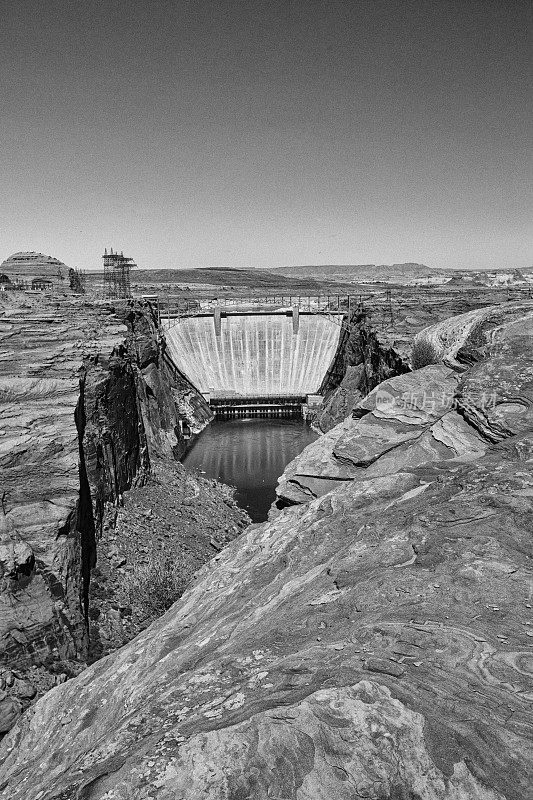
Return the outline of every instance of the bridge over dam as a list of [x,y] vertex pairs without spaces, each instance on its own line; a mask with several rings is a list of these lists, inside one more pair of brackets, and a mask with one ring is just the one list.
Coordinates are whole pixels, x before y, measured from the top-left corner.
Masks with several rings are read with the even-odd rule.
[[160,322],[164,330],[170,355],[180,370],[206,398],[218,416],[279,415],[300,414],[309,397],[315,395],[336,353],[346,313],[358,304],[354,298],[336,296],[327,298],[285,298],[234,298],[191,301],[165,299],[159,306]]

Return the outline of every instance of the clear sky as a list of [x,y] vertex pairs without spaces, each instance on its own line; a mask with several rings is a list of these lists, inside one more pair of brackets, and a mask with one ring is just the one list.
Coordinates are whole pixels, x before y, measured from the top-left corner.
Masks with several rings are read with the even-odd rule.
[[532,266],[531,121],[531,3],[527,0],[43,0],[0,0],[0,260],[17,250],[35,250],[56,256],[71,266],[98,267],[104,246],[122,249],[143,267],[246,266],[264,267],[289,264],[422,262],[435,267]]

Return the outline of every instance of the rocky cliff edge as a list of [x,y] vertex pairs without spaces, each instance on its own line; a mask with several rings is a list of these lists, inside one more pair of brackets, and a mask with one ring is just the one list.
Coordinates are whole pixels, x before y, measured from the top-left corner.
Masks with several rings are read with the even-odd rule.
[[[174,461],[184,444],[181,425],[199,429],[212,417],[209,407],[169,360],[148,305],[139,303],[99,304],[6,292],[0,300],[0,732],[9,730],[20,711],[39,692],[77,672],[91,659],[130,638],[146,620],[146,614],[137,615],[127,596],[133,568],[141,566],[171,544],[181,555],[180,568],[183,582],[245,524],[227,496],[193,478],[185,482],[182,467]],[[139,489],[150,480],[155,497],[146,505]],[[210,543],[215,523],[225,524],[226,530]],[[180,527],[169,530],[174,517]],[[140,596],[137,605],[147,604]],[[116,594],[122,592],[119,606]]]
[[286,469],[277,486],[278,506],[305,503],[330,491],[343,483],[376,477],[440,461],[470,460],[483,454],[490,445],[520,431],[529,429],[531,409],[528,395],[531,378],[531,326],[533,303],[527,302],[477,309],[430,326],[415,337],[415,347],[422,347],[438,363],[385,380],[354,406],[351,415],[306,448]]

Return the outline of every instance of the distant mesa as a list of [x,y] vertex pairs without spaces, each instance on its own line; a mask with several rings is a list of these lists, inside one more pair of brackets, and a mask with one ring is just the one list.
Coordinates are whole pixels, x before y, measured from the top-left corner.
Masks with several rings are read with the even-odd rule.
[[27,252],[18,252],[10,256],[0,264],[0,278],[7,278],[9,282],[14,283],[21,282],[33,285],[33,289],[51,285],[61,287],[68,278],[69,268],[57,258],[32,251]]
[[373,264],[357,265],[307,265],[283,267],[277,267],[274,271],[289,277],[303,277],[324,280],[343,281],[392,282],[396,281],[400,283],[411,280],[429,279],[435,274],[435,270],[423,264],[409,262],[389,265],[377,265]]
[[368,264],[364,265],[309,265],[280,267],[274,268],[273,272],[289,277],[301,279],[305,277],[314,279],[341,282],[380,283],[410,285],[449,284],[451,288],[466,288],[474,286],[529,285],[532,281],[533,276],[522,270],[511,268],[472,270],[471,269],[451,268],[435,269],[419,263],[410,262],[387,265]]

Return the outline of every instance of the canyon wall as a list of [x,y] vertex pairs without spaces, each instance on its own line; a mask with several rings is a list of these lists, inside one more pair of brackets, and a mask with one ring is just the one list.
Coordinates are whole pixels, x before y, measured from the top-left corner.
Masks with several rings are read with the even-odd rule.
[[2,408],[2,449],[0,461],[0,475],[3,504],[0,519],[2,538],[1,578],[0,655],[1,664],[23,669],[40,660],[67,659],[84,654],[87,644],[81,599],[83,594],[80,564],[93,536],[93,508],[86,491],[86,476],[79,476],[81,414],[74,418],[80,395],[80,370],[85,359],[97,362],[102,354],[111,352],[125,339],[126,327],[116,315],[105,309],[89,309],[81,304],[75,310],[67,303],[61,305],[46,301],[19,300],[10,293],[2,298],[0,325],[2,349],[0,361],[0,396]]
[[315,428],[324,433],[348,416],[356,403],[382,381],[392,376],[410,371],[406,353],[402,356],[400,348],[395,349],[395,342],[390,342],[377,331],[367,313],[355,311],[345,321],[333,361],[322,381],[319,392],[324,395],[324,402],[313,423]]
[[[344,326],[333,362],[323,380],[320,391],[324,396],[324,403],[313,422],[314,427],[321,432],[326,432],[345,419],[357,403],[382,381],[410,371],[413,341],[416,335],[427,328],[444,322],[464,313],[481,311],[493,302],[481,292],[446,293],[440,296],[438,291],[403,292],[397,289],[389,295],[385,292],[379,292],[368,298],[344,320]],[[439,362],[439,351],[438,347],[434,359]]]
[[335,354],[341,329],[339,325],[329,319],[316,315],[299,315],[298,332],[293,331],[293,318],[283,315],[229,315],[221,320],[220,335],[216,335],[214,317],[195,317],[182,319],[165,331],[172,358],[200,391],[251,396],[285,394],[302,396],[317,391]]
[[[495,435],[479,421],[473,426],[471,417],[482,414],[465,408],[457,398],[462,389],[461,375],[468,366],[484,359],[486,351],[486,332],[496,327],[496,322],[503,314],[502,307],[478,309],[446,319],[425,329],[414,337],[415,346],[425,342],[435,359],[442,361],[411,373],[400,374],[382,382],[371,392],[353,406],[350,416],[330,429],[323,437],[311,444],[289,464],[280,479],[276,490],[278,507],[308,502],[347,482],[394,473],[407,465],[411,466],[480,454],[485,451]],[[505,319],[510,323],[514,316],[522,316],[529,304],[509,304],[505,309]],[[498,387],[494,386],[479,401],[487,404],[495,398]]]
[[[200,427],[212,417],[207,405],[182,376],[165,353],[149,308],[133,303],[116,308],[64,299],[60,301],[5,293],[0,310],[0,403],[2,416],[0,454],[0,666],[39,680],[36,667],[55,675],[83,664],[88,654],[88,605],[90,576],[96,560],[97,543],[102,531],[106,506],[120,505],[124,491],[145,481],[159,458],[173,459],[184,445],[179,424],[188,420]],[[17,707],[16,698],[0,699],[0,726],[4,731]],[[33,692],[22,680],[14,685],[21,695]]]
[[322,461],[331,481],[266,523],[253,526],[203,568],[182,598],[160,619],[122,649],[46,695],[18,723],[1,745],[0,797],[12,800],[210,799],[283,797],[298,800],[370,798],[429,800],[524,800],[533,782],[531,683],[533,656],[532,568],[533,474],[533,303],[488,308],[472,327],[465,318],[427,335],[444,343],[443,360],[454,360],[459,367],[441,363],[389,379],[358,404],[356,416],[309,447],[307,460]]

